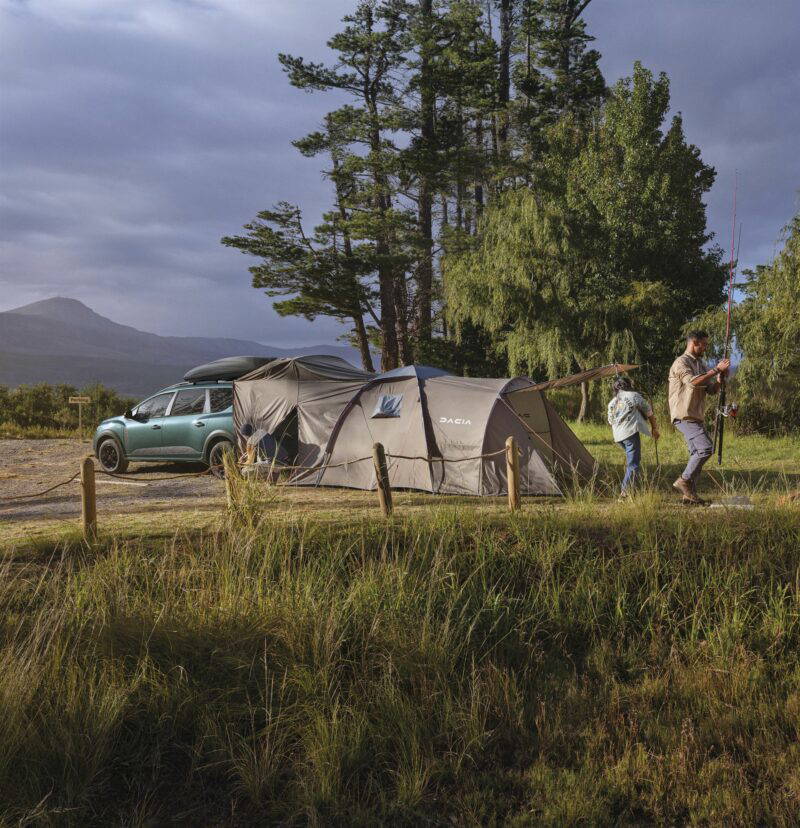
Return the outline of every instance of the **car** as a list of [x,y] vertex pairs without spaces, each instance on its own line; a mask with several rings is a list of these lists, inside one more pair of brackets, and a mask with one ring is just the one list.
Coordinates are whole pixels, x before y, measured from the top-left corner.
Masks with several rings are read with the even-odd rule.
[[140,402],[137,406],[120,416],[105,420],[98,427],[93,438],[93,450],[103,470],[114,473],[124,473],[130,462],[202,462],[208,464],[217,476],[221,476],[224,453],[234,449],[233,409],[233,386],[231,382],[210,381],[206,382],[183,382],[164,389]]

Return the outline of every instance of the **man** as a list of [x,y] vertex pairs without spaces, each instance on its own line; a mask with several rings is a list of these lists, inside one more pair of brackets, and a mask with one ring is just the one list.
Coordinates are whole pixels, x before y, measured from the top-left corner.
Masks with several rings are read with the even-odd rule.
[[706,393],[718,393],[722,377],[727,374],[730,364],[729,359],[723,359],[713,368],[708,370],[701,359],[708,346],[708,334],[700,329],[688,333],[686,351],[674,361],[669,373],[669,406],[672,423],[683,435],[689,450],[689,460],[681,476],[673,483],[673,487],[682,494],[684,503],[700,504],[704,502],[697,495],[697,480],[705,463],[713,452],[712,442],[704,425]]

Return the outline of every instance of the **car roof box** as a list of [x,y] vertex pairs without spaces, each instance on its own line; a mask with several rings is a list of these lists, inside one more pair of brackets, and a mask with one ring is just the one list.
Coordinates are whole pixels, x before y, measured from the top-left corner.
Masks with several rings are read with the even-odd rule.
[[272,357],[244,356],[231,356],[195,367],[188,371],[184,376],[184,380],[188,382],[217,381],[234,380],[274,360]]

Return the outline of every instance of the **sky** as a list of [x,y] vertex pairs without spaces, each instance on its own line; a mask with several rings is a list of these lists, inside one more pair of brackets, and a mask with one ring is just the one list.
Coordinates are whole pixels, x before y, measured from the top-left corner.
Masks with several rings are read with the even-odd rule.
[[[329,198],[318,160],[303,158],[289,143],[318,127],[325,112],[338,104],[327,95],[296,90],[287,83],[276,58],[280,51],[328,61],[327,40],[356,0],[0,0],[0,311],[55,295],[74,297],[116,321],[165,335],[235,336],[287,347],[334,342],[344,331],[335,321],[277,317],[268,297],[250,287],[249,257],[218,242],[280,199],[300,204],[310,217],[318,216]],[[784,0],[593,0],[585,15],[608,84],[630,74],[635,60],[670,76],[673,110],[682,112],[686,135],[719,174],[707,201],[709,227],[725,250],[730,244],[733,189],[737,169],[742,267],[769,262],[779,249],[780,231],[800,205],[800,48],[800,1]]]

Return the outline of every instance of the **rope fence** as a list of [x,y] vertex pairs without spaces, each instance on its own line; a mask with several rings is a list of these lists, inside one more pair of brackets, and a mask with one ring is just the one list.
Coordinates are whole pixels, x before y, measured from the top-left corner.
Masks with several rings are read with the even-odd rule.
[[[95,467],[95,474],[119,480],[149,483],[209,476],[223,468],[225,464],[215,464],[201,471],[144,478],[137,476],[119,474]],[[417,460],[432,463],[454,463],[487,459],[505,454],[506,448],[496,451],[467,457],[451,458],[440,456],[414,456],[385,453],[387,459]],[[278,473],[300,471],[311,472],[346,467],[353,464],[374,459],[372,454],[335,463],[323,463],[315,465],[286,465],[275,463],[273,468]],[[43,490],[20,495],[0,497],[0,502],[6,502],[40,497],[58,488],[69,484],[76,480],[81,474],[80,470],[70,477]],[[233,464],[239,469],[257,466],[259,464],[238,460]]]

